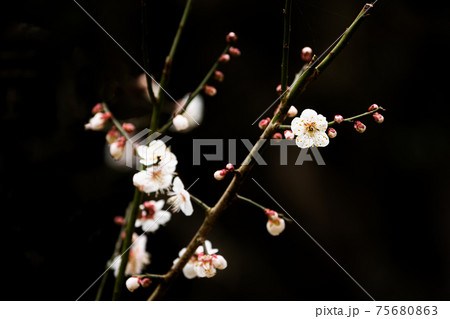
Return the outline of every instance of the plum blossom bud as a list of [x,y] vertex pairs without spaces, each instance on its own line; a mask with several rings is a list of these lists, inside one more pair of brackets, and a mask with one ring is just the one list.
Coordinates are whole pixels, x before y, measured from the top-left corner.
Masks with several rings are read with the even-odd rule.
[[135,277],[130,277],[126,282],[126,286],[129,291],[132,292],[140,287],[139,280],[139,278]]
[[213,257],[212,261],[212,265],[216,268],[220,270],[222,270],[226,268],[227,266],[227,262],[223,256],[219,255],[217,255],[213,254],[212,257]]
[[235,169],[233,164],[232,163],[228,163],[226,166],[226,170],[227,170],[231,172],[235,171],[233,170]]
[[219,57],[218,62],[221,63],[226,63],[230,61],[230,59],[231,59],[229,54],[223,54]]
[[225,169],[221,169],[223,170],[217,170],[214,174],[214,178],[219,181],[224,179],[227,173],[227,170]]
[[312,52],[313,52],[311,48],[309,47],[304,47],[301,52],[301,57],[303,61],[308,62],[311,60],[312,56]]
[[176,131],[182,131],[188,128],[189,127],[189,123],[188,119],[185,116],[178,114],[177,113],[173,119],[173,125]]
[[114,223],[117,225],[121,226],[125,224],[125,220],[124,217],[120,216],[115,216],[114,219]]
[[266,225],[268,232],[273,236],[278,236],[285,228],[285,223],[284,219],[280,218],[277,212],[274,211],[266,208],[265,212],[268,218],[268,221]]
[[[282,92],[281,91],[281,84],[279,84],[276,89],[276,91],[280,96]],[[290,88],[291,87],[287,86],[286,90],[289,90]]]
[[220,71],[216,70],[214,73],[214,74],[213,78],[218,82],[222,82],[224,79],[224,74]]
[[271,120],[270,118],[266,118],[266,119],[261,120],[258,125],[261,130],[265,130],[269,124]]
[[97,103],[92,109],[92,113],[94,114],[98,113],[103,112],[103,107],[101,103]]
[[361,133],[365,132],[366,128],[366,127],[363,123],[359,121],[355,121],[354,123],[354,127],[357,132]]
[[127,133],[131,133],[135,130],[135,126],[131,123],[124,123],[123,122],[122,127]]
[[341,124],[339,123],[343,122],[344,119],[343,116],[339,115],[335,115],[334,120],[336,123]]
[[114,142],[110,145],[110,153],[112,157],[116,160],[120,160],[122,157],[124,153],[125,149],[125,146],[126,140],[123,136],[119,138]]
[[335,138],[337,135],[337,133],[335,129],[333,128],[329,128],[328,131],[328,136],[331,138]]
[[380,107],[376,104],[373,104],[367,109],[370,111],[376,110]]
[[204,91],[206,95],[211,96],[215,96],[217,93],[217,89],[215,87],[207,85],[204,86]]
[[151,284],[152,282],[150,278],[143,278],[141,279],[140,277],[139,281],[140,285],[144,288],[148,288]]
[[228,43],[233,43],[237,41],[237,36],[234,32],[230,32],[226,37],[227,44]]
[[292,140],[294,139],[295,135],[291,130],[286,130],[285,129],[284,134],[285,139]]
[[237,48],[233,47],[230,47],[228,51],[231,56],[235,57],[239,57],[241,55],[241,51]]
[[276,88],[276,91],[280,96],[281,92],[281,84],[279,84]]
[[94,115],[89,121],[89,123],[85,124],[85,129],[88,130],[93,130],[97,131],[103,129],[105,124],[109,119],[111,117],[111,113],[103,113],[99,112]]
[[110,145],[114,142],[120,137],[120,133],[119,132],[115,126],[113,126],[108,132],[106,135],[106,140],[108,144],[109,145]]
[[272,139],[277,140],[281,140],[282,138],[282,137],[281,133],[278,132],[276,133],[272,136]]
[[292,118],[296,116],[298,112],[297,108],[295,106],[291,106],[288,111],[287,114],[288,117]]
[[373,115],[373,117],[375,121],[375,122],[380,124],[383,123],[384,119],[384,116],[380,114],[377,112],[376,111]]

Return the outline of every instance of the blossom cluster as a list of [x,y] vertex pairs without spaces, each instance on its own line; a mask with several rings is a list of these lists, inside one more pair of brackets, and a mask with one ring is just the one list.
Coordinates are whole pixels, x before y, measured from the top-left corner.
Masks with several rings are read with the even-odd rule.
[[[212,248],[212,245],[210,241],[206,240],[203,245],[198,247],[193,255],[183,269],[183,273],[186,278],[191,279],[198,277],[203,278],[210,278],[216,275],[217,269],[222,270],[227,267],[227,262],[223,256],[217,254],[218,249]],[[174,265],[178,263],[179,259],[183,256],[186,251],[186,248],[183,248],[179,253],[179,258],[175,259],[173,263]]]

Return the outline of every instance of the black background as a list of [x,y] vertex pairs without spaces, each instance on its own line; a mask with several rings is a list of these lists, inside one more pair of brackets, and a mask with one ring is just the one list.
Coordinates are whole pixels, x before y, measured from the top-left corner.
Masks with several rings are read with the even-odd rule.
[[[270,165],[256,167],[252,176],[327,250],[329,254],[377,300],[447,300],[450,296],[448,146],[448,76],[445,70],[449,34],[448,9],[436,3],[380,0],[342,53],[296,103],[298,110],[311,107],[330,119],[337,113],[348,116],[364,112],[373,102],[387,108],[382,126],[366,117],[367,133],[357,134],[350,125],[337,126],[338,137],[321,151],[326,167],[307,162],[301,166],[294,165],[299,149],[289,147],[289,166],[279,166],[279,148],[268,148],[263,157]],[[112,218],[123,213],[132,196],[132,170],[119,170],[106,163],[104,133],[83,130],[93,105],[116,93],[109,106],[120,120],[133,119],[140,130],[147,126],[151,110],[133,83],[142,70],[72,1],[24,1],[1,10],[0,93],[2,142],[0,156],[2,300],[75,300],[101,275],[119,230]],[[173,134],[170,144],[179,161],[177,169],[186,186],[200,178],[190,191],[212,206],[228,183],[214,181],[212,174],[228,162],[202,162],[202,166],[192,166],[192,138],[247,139],[255,142],[261,131],[250,124],[275,100],[280,74],[283,1],[216,1],[196,0],[175,59],[169,91],[176,99],[195,88],[224,47],[224,37],[230,30],[238,33],[241,56],[222,68],[225,78],[215,98],[205,97],[206,109],[203,125],[187,134]],[[230,264],[213,279],[178,279],[165,299],[171,300],[366,300],[370,298],[296,225],[291,223],[280,237],[270,237],[265,228],[266,216],[244,203],[237,203],[221,217],[209,238]],[[318,55],[344,31],[364,5],[364,1],[293,1],[290,79],[302,65],[299,54],[303,46],[311,46]],[[141,63],[140,1],[79,1],[82,5],[128,53]],[[170,223],[149,237],[148,249],[153,256],[148,272],[162,273],[170,267],[179,250],[186,245],[202,221],[203,213],[197,209],[193,216],[175,215]],[[157,79],[171,44],[185,1],[153,1],[150,6],[150,71]],[[275,210],[282,211],[250,178],[240,192]],[[143,289],[133,294],[124,293],[124,299],[145,299],[152,291]],[[246,148],[238,142],[238,160],[245,158]],[[83,296],[82,300],[94,299],[96,285]],[[109,299],[112,282],[108,282],[104,299]]]

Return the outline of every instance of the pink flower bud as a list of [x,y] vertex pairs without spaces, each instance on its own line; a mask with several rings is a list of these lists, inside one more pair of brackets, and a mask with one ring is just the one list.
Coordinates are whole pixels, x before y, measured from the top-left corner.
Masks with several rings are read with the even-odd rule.
[[223,54],[219,57],[218,62],[221,63],[226,63],[230,61],[230,55],[228,54]]
[[104,112],[106,113],[101,113],[102,115],[102,119],[106,121],[110,119],[112,116],[111,112]]
[[96,113],[89,121],[89,123],[85,124],[85,129],[88,130],[94,130],[96,131],[101,130],[103,129],[105,124],[110,117],[111,117],[111,113],[104,113],[98,112],[100,113]]
[[114,219],[114,223],[117,225],[121,226],[125,224],[125,220],[124,217],[120,216],[115,216]]
[[230,171],[231,172],[235,171],[233,170],[235,169],[233,164],[229,163],[226,165],[226,170]]
[[227,170],[225,169],[221,169],[223,170],[219,170],[214,173],[214,178],[217,180],[223,180],[225,177],[227,173]]
[[206,95],[211,96],[215,96],[217,93],[217,89],[215,87],[207,85],[204,86],[204,91]]
[[140,285],[144,288],[148,288],[151,284],[152,282],[150,278],[139,278],[139,281]]
[[[279,84],[276,89],[276,91],[280,96],[282,92],[281,91],[281,84]],[[286,90],[289,90],[290,88],[291,87],[287,86]]]
[[222,82],[224,79],[224,75],[220,70],[219,72],[218,70],[214,72],[214,79],[218,82]]
[[237,48],[233,47],[230,47],[228,52],[229,52],[230,55],[234,57],[239,57],[241,55],[241,51]]
[[341,124],[339,123],[343,122],[344,119],[343,116],[339,115],[335,115],[334,120],[336,123]]
[[367,109],[370,111],[376,110],[380,107],[376,104],[373,104]]
[[365,132],[366,128],[366,127],[363,123],[359,121],[355,121],[354,123],[354,127],[357,132],[361,133]]
[[97,103],[92,109],[92,113],[94,114],[98,113],[103,112],[103,107],[101,103]]
[[126,286],[129,291],[132,292],[140,287],[139,281],[140,279],[136,277],[130,277],[126,282]]
[[331,138],[335,138],[337,135],[337,133],[335,129],[333,128],[329,128],[328,131],[328,136]]
[[312,56],[312,52],[313,52],[311,48],[309,47],[304,47],[301,52],[301,57],[303,61],[308,62],[311,60]]
[[135,130],[135,126],[131,123],[124,123],[123,122],[122,127],[127,133],[131,133]]
[[286,130],[285,129],[284,134],[285,139],[292,140],[295,138],[295,134],[290,130]]
[[107,142],[109,146],[110,145],[114,142],[119,138],[120,134],[116,127],[114,126],[112,126],[110,130],[108,132],[105,137]]
[[270,118],[266,118],[266,119],[261,120],[258,125],[261,130],[265,130],[269,124],[271,120]]
[[288,111],[287,114],[287,116],[291,118],[296,116],[298,112],[297,108],[295,106],[291,106]]
[[114,142],[110,145],[110,153],[112,157],[116,160],[120,160],[124,154],[125,148],[124,148],[126,141],[125,137],[121,136]]
[[230,32],[226,37],[227,44],[228,43],[233,43],[237,41],[237,36],[234,32]]
[[375,121],[375,122],[380,124],[383,123],[384,119],[384,116],[380,114],[377,112],[376,111],[373,115],[373,117]]
[[276,91],[280,96],[281,92],[281,84],[279,84],[276,88]]
[[282,137],[281,133],[278,132],[276,133],[272,136],[272,139],[277,140],[281,140],[282,138]]

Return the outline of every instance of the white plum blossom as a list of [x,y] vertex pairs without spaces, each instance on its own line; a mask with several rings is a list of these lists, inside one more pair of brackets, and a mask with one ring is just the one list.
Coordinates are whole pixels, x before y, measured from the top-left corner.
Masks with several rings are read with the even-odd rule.
[[176,131],[182,131],[186,130],[189,126],[189,122],[187,118],[185,116],[180,114],[176,114],[173,119],[173,125]]
[[[135,233],[133,235],[133,243],[129,253],[129,259],[125,271],[125,275],[134,275],[141,274],[143,270],[150,262],[150,254],[146,251],[147,239],[147,235],[143,234],[139,236]],[[114,271],[114,275],[117,277],[119,270],[122,257],[118,256],[111,267]]]
[[91,119],[90,117],[89,123],[85,124],[85,129],[88,130],[93,130],[97,131],[103,129],[106,122],[110,119],[111,115],[111,113],[107,113],[97,112]]
[[305,109],[300,116],[293,119],[291,125],[291,129],[294,134],[297,135],[296,142],[297,146],[301,148],[308,148],[313,146],[322,147],[329,145],[329,139],[326,133],[328,123],[325,117],[319,114],[315,111],[311,109]]
[[135,277],[130,277],[126,282],[126,286],[129,291],[132,292],[140,287],[140,285],[139,278]]
[[152,141],[149,146],[140,146],[136,149],[140,158],[140,163],[148,167],[147,168],[137,173],[133,177],[133,183],[139,190],[148,194],[154,192],[164,191],[170,187],[176,169],[177,161],[176,156],[165,146],[164,142],[159,140],[155,141]]
[[126,140],[124,136],[120,137],[115,141],[110,144],[110,153],[112,157],[116,160],[120,160],[122,157],[125,151],[125,146]]
[[[186,278],[192,279],[198,276],[198,275],[195,269],[196,264],[199,260],[199,258],[205,255],[203,244],[197,248],[195,253],[190,259],[183,269],[183,273]],[[204,245],[208,254],[216,254],[218,251],[218,249],[212,248],[212,245],[210,241],[206,240],[204,243]],[[223,267],[223,261],[226,259],[219,259],[215,262],[219,267],[216,269],[224,269],[226,266],[226,260],[225,263],[225,267]],[[179,253],[179,257],[182,257],[186,250],[184,247]],[[176,258],[173,263],[174,265],[178,262],[180,258]],[[215,255],[218,256],[223,257],[219,255]]]
[[173,182],[172,191],[168,192],[169,197],[168,202],[171,206],[173,212],[179,212],[180,210],[187,216],[192,215],[193,211],[193,207],[190,198],[189,192],[184,189],[184,185],[179,177],[175,177]]
[[227,263],[225,259],[220,255],[213,254],[211,255],[200,255],[197,261],[194,266],[194,271],[196,272],[197,276],[201,278],[205,277],[210,278],[216,275],[216,269],[222,270],[227,267]]
[[164,200],[155,201],[151,200],[152,201],[147,201],[140,205],[140,211],[135,223],[135,227],[142,227],[143,231],[148,232],[154,232],[158,229],[160,225],[165,225],[171,218],[171,214],[167,211],[162,209],[164,205]]
[[265,212],[268,218],[268,221],[266,225],[268,231],[270,235],[275,236],[277,236],[284,231],[285,227],[285,220],[279,217],[278,213],[272,210],[268,209]]
[[[181,131],[187,132],[200,125],[203,119],[204,109],[204,101],[202,95],[197,95],[189,104],[183,114],[184,118],[188,121],[188,126]],[[178,101],[175,109],[175,113],[179,113],[182,109],[189,98],[190,94],[186,94],[183,98]],[[176,126],[175,120],[178,116],[177,115],[174,119],[172,131],[173,130],[179,131]]]
[[166,160],[173,155],[162,140],[155,140],[150,143],[149,146],[141,145],[137,147],[137,152],[140,159],[140,163],[146,166],[158,165],[164,160],[168,161]]

